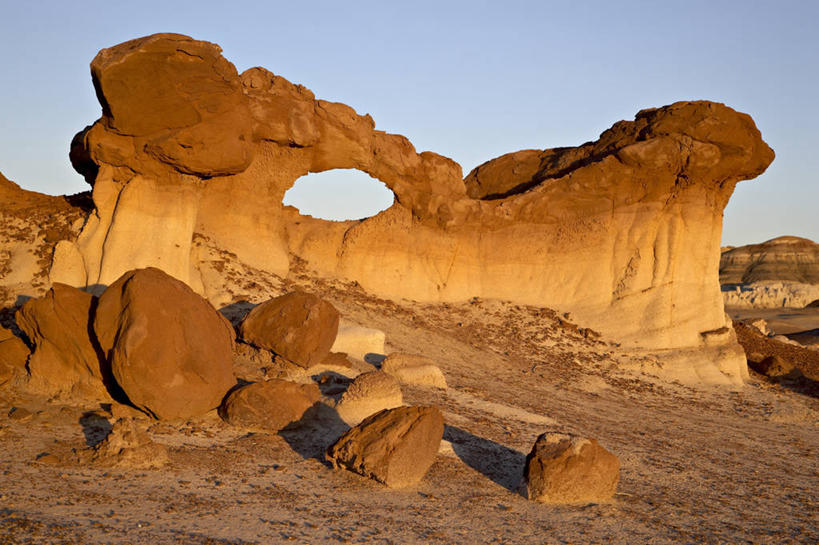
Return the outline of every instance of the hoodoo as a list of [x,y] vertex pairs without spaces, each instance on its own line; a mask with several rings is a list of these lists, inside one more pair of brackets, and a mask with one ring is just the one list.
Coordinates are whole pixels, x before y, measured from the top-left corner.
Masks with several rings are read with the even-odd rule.
[[[239,73],[214,44],[175,34],[156,34],[100,51],[90,68],[102,109],[102,117],[73,139],[71,161],[93,186],[94,208],[80,232],[57,243],[49,279],[80,287],[107,286],[131,268],[157,267],[183,281],[218,305],[230,303],[229,277],[213,269],[217,257],[285,278],[296,261],[314,274],[354,281],[367,291],[384,298],[454,302],[478,296],[571,311],[577,320],[627,348],[663,353],[663,373],[674,379],[715,383],[738,383],[747,375],[744,355],[724,314],[718,278],[722,212],[737,182],[759,176],[775,157],[749,116],[713,102],[683,102],[639,112],[633,121],[619,121],[594,141],[575,148],[517,151],[482,164],[465,177],[456,162],[431,152],[418,153],[406,138],[376,130],[372,118],[342,104],[319,100],[307,89],[259,67]],[[283,195],[303,174],[341,168],[356,168],[385,183],[397,197],[390,208],[362,221],[332,222],[307,217],[282,204]]]

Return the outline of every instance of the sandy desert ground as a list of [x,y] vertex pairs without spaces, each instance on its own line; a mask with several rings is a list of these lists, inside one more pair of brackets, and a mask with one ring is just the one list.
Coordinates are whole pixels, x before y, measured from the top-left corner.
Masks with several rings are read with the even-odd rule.
[[[318,421],[275,435],[249,434],[227,426],[214,412],[193,421],[168,423],[139,419],[155,441],[169,445],[172,463],[160,470],[107,469],[76,463],[76,455],[105,436],[114,418],[102,407],[57,405],[5,391],[0,396],[0,543],[192,543],[610,543],[816,543],[819,539],[819,399],[752,373],[750,384],[738,390],[699,388],[659,382],[645,371],[656,363],[579,332],[551,311],[482,300],[457,305],[399,304],[367,296],[353,284],[312,283],[305,278],[295,282],[329,299],[347,319],[387,332],[387,351],[401,350],[429,355],[442,367],[450,387],[447,391],[404,386],[405,403],[438,405],[445,413],[445,441],[431,470],[417,487],[396,491],[349,472],[329,468],[321,453],[336,438]],[[527,501],[518,491],[525,457],[537,435],[549,429],[560,429],[595,438],[621,459],[621,480],[615,500],[602,504],[550,506]]]

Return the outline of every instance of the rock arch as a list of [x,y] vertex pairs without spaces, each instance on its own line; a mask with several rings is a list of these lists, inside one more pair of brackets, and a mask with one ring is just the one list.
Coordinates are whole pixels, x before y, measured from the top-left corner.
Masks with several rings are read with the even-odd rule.
[[[634,121],[619,121],[596,141],[576,148],[519,151],[487,162],[465,177],[455,161],[431,152],[418,153],[405,137],[376,130],[372,118],[341,104],[316,99],[309,90],[259,67],[238,74],[216,45],[171,33],[137,39],[100,52],[90,66],[104,116],[75,139],[71,154],[79,171],[94,174],[95,211],[76,243],[64,242],[57,249],[51,278],[75,285],[106,284],[133,267],[158,266],[211,297],[200,241],[258,269],[286,277],[293,255],[306,262],[314,274],[353,280],[377,296],[428,301],[457,301],[482,296],[572,311],[580,320],[631,348],[673,352],[677,362],[667,366],[670,377],[718,383],[741,381],[747,372],[742,352],[724,315],[717,277],[722,211],[738,181],[760,175],[774,157],[750,117],[713,102],[683,102],[638,113]],[[383,181],[396,195],[395,205],[365,221],[339,223],[300,220],[281,204],[284,192],[304,174],[340,168],[355,168]]]

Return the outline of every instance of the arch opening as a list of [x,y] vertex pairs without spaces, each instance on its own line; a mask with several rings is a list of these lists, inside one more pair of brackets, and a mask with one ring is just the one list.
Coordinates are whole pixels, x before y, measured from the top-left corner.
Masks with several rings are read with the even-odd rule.
[[284,194],[283,205],[295,207],[302,214],[325,220],[335,221],[359,220],[373,216],[390,207],[394,203],[395,195],[384,183],[362,171],[354,169],[336,169],[317,173],[310,173],[296,180],[295,184]]

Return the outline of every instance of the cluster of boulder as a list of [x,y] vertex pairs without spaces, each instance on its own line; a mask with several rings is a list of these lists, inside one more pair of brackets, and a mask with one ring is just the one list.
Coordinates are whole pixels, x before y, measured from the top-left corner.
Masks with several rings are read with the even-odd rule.
[[[113,425],[105,438],[91,449],[76,453],[79,461],[105,466],[150,468],[163,466],[169,459],[167,448],[154,442],[127,414],[129,405],[157,420],[189,419],[216,409],[224,422],[251,432],[272,433],[322,419],[321,412],[334,414],[337,427],[321,431],[339,437],[324,454],[329,464],[367,476],[392,488],[414,485],[426,474],[438,454],[444,431],[442,411],[432,406],[404,406],[401,384],[447,389],[446,378],[431,358],[397,352],[379,358],[380,368],[364,363],[363,356],[383,352],[384,333],[345,323],[339,336],[340,315],[333,305],[312,294],[298,291],[273,298],[253,308],[236,327],[187,285],[156,268],[129,270],[98,297],[68,285],[56,284],[41,298],[28,300],[16,314],[16,324],[33,349],[9,330],[0,330],[0,382],[24,385],[29,391],[65,401],[111,403]],[[536,501],[563,502],[606,500],[613,495],[619,474],[618,460],[593,441],[550,442],[544,449],[542,436],[528,458],[526,474],[528,496]],[[234,358],[250,352],[261,361],[278,361],[285,377],[247,381],[237,376]],[[357,368],[345,353],[331,351],[337,346],[353,348],[360,364]]]

